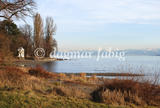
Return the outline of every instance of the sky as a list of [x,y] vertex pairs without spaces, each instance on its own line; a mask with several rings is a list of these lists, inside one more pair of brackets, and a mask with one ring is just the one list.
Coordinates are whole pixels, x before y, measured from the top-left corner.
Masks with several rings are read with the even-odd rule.
[[[44,0],[36,0],[37,8],[36,12],[40,13],[44,21],[47,16],[53,17],[54,21],[57,25],[57,32],[55,36],[54,36],[58,43],[59,49],[68,49],[72,50],[79,49],[77,50],[90,49],[107,48],[130,49],[135,49],[156,48],[160,48],[160,0]],[[28,23],[32,23],[32,21],[28,20]]]

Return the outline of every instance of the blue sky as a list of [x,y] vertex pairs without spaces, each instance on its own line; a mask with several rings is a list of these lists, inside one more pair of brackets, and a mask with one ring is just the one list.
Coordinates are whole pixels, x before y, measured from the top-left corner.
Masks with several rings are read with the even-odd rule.
[[[133,49],[156,48],[160,48],[160,0],[44,0],[36,0],[37,4],[37,12],[39,12],[44,20],[48,16],[52,16],[58,28],[55,37],[58,42],[59,49],[96,49],[100,47],[103,48],[110,48],[108,47],[123,49]],[[27,23],[32,23],[31,21]]]

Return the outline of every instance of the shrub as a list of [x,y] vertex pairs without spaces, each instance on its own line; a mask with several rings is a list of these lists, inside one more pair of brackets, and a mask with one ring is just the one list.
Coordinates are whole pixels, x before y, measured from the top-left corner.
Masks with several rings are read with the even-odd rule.
[[75,80],[75,75],[73,74],[71,74],[70,77],[71,80]]
[[80,77],[82,78],[86,78],[86,73],[80,73]]
[[67,76],[63,73],[60,73],[59,75],[61,79],[62,77],[62,79],[66,77]]
[[114,79],[110,81],[108,81],[106,80],[102,86],[101,86],[93,92],[91,94],[94,101],[99,102],[103,102],[109,104],[115,104],[124,105],[130,103],[132,103],[138,105],[145,105],[145,104],[149,105],[153,105],[157,106],[160,105],[160,87],[157,85],[152,84],[148,82],[139,82],[132,80],[122,80]]
[[90,80],[95,81],[97,81],[97,76],[96,75],[92,75],[90,78]]
[[51,78],[55,76],[53,73],[48,72],[41,67],[39,66],[35,67],[37,68],[32,68],[29,70],[29,74],[37,77],[47,78]]

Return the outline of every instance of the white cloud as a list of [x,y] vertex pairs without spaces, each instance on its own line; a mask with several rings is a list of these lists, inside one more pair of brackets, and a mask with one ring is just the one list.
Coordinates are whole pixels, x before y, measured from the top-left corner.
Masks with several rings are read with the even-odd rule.
[[37,2],[39,6],[39,12],[44,16],[48,16],[46,15],[52,16],[55,18],[56,22],[58,22],[61,26],[61,24],[66,25],[85,26],[91,26],[99,24],[114,23],[127,23],[146,24],[160,24],[160,1],[158,0],[47,0],[43,1],[41,0],[37,0]]

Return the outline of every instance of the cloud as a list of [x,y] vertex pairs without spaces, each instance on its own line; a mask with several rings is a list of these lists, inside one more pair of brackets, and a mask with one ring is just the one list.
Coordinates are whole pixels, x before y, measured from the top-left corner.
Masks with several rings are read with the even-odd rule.
[[66,25],[76,26],[79,30],[80,26],[85,26],[87,27],[95,25],[100,25],[110,23],[124,23],[145,24],[160,24],[160,1],[158,0],[45,0],[45,2],[41,0],[37,0],[39,12],[44,16],[53,16],[57,23],[61,25],[63,25],[61,24],[68,26]]

